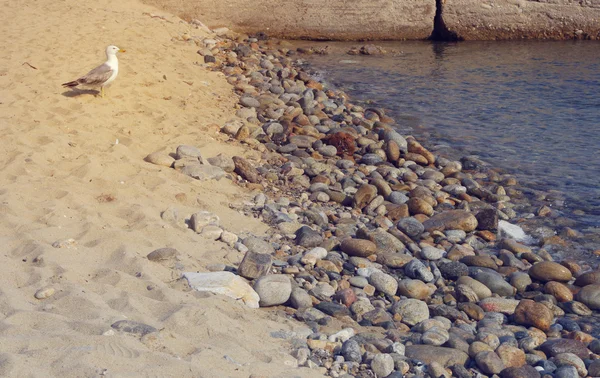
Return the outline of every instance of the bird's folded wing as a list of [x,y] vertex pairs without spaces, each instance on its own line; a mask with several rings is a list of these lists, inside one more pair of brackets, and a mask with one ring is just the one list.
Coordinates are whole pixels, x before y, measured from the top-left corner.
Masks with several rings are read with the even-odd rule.
[[102,64],[89,72],[77,80],[80,84],[89,85],[99,85],[107,81],[113,73],[113,69],[107,64]]

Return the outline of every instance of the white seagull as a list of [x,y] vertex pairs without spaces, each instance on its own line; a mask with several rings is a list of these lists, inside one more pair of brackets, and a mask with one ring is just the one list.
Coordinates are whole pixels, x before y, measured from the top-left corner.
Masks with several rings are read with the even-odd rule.
[[62,86],[72,88],[76,87],[80,85],[87,87],[100,88],[101,97],[104,98],[104,88],[110,84],[116,79],[118,72],[118,60],[116,54],[119,52],[126,52],[113,45],[111,45],[106,48],[107,61],[76,80],[62,84]]

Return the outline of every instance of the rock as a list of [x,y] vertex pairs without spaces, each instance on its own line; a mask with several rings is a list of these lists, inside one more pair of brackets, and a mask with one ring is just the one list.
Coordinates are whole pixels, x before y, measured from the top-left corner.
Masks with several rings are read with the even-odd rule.
[[238,300],[242,300],[249,308],[259,308],[259,297],[252,287],[245,282],[242,278],[230,272],[222,272],[200,273],[189,272],[182,275],[187,280],[190,287],[198,291],[224,295]]
[[516,288],[517,292],[522,293],[526,291],[527,289],[532,283],[531,277],[526,273],[524,272],[514,272],[510,277],[510,283],[512,286]]
[[439,263],[438,267],[443,277],[446,279],[455,281],[456,280],[463,276],[468,276],[468,267],[464,263],[453,261],[445,263]]
[[562,353],[554,356],[553,361],[556,365],[559,368],[563,366],[571,366],[575,367],[580,377],[586,377],[588,374],[585,364],[579,357],[572,353]]
[[465,365],[468,360],[468,356],[465,352],[455,349],[429,345],[407,345],[405,352],[406,357],[420,361],[426,364],[430,364],[435,361],[445,367],[456,365]]
[[201,233],[200,233],[204,238],[212,240],[218,240],[221,236],[224,230],[217,226],[212,225],[208,225],[203,227]]
[[586,7],[586,13],[581,13],[580,7],[570,3],[555,3],[533,4],[526,2],[517,10],[507,4],[491,7],[484,7],[479,3],[467,1],[461,1],[457,3],[444,3],[439,11],[443,14],[443,23],[447,34],[458,40],[481,40],[488,39],[493,40],[504,39],[508,40],[544,38],[560,40],[578,38],[578,34],[582,36],[588,35],[597,36],[599,27],[589,20],[600,18],[600,10]]
[[512,224],[503,220],[498,220],[498,230],[500,234],[506,237],[520,241],[526,241],[530,239],[526,234],[521,227]]
[[373,359],[371,363],[371,368],[377,377],[386,377],[391,374],[394,370],[394,359],[388,354],[383,353],[381,354],[376,354]]
[[134,334],[141,337],[145,335],[150,333],[157,332],[157,329],[149,325],[142,323],[130,320],[121,320],[112,324],[111,327],[116,330],[128,333]]
[[357,299],[357,298],[356,294],[352,288],[347,288],[338,291],[332,296],[332,300],[335,302],[341,303],[347,307],[350,307]]
[[202,163],[202,159],[201,152],[198,148],[194,146],[185,145],[181,145],[177,147],[175,157],[178,160],[186,158],[191,158],[198,159],[199,162]]
[[584,273],[577,277],[577,278],[574,283],[577,286],[582,287],[593,284],[600,284],[600,270]]
[[600,284],[591,284],[593,285],[588,285],[583,288],[578,292],[576,296],[577,300],[581,302],[591,309],[596,310],[600,310]]
[[316,247],[306,252],[300,260],[303,264],[308,265],[314,266],[317,262],[319,260],[324,259],[327,255],[327,250],[324,248],[320,247]]
[[46,299],[50,297],[55,294],[56,290],[52,287],[46,287],[40,289],[35,292],[34,297],[39,300]]
[[541,378],[541,375],[533,366],[527,365],[520,367],[509,367],[503,370],[500,374],[500,378]]
[[423,301],[415,299],[404,299],[406,300],[401,300],[395,303],[392,308],[392,312],[401,316],[402,318],[402,322],[410,326],[413,326],[422,321],[429,318],[429,309],[426,303]]
[[431,246],[426,246],[421,249],[420,255],[421,254],[422,259],[433,260],[438,260],[442,258],[446,253],[445,251]]
[[354,208],[362,209],[370,203],[377,195],[377,187],[373,185],[363,184],[358,189],[354,196],[353,200],[353,204]]
[[299,245],[308,248],[316,247],[323,243],[323,236],[319,233],[308,226],[304,226],[296,231],[295,236],[296,234],[295,242]]
[[235,163],[234,163],[232,158],[219,154],[219,155],[207,159],[207,160],[210,165],[219,167],[224,170],[224,171],[229,173],[234,172],[235,168]]
[[377,290],[388,295],[392,296],[396,294],[398,287],[398,281],[393,277],[385,273],[381,272],[375,272],[369,276],[369,280],[370,284],[374,286]]
[[290,303],[293,308],[298,309],[307,308],[312,307],[313,304],[310,296],[303,288],[294,287],[290,295]]
[[456,281],[456,285],[465,285],[471,288],[477,295],[480,301],[481,300],[492,296],[492,293],[490,289],[482,283],[468,276],[462,276]]
[[421,337],[421,343],[427,345],[433,345],[440,346],[447,342],[450,336],[446,330],[442,328],[438,327],[432,327],[423,333]]
[[581,359],[585,359],[589,357],[590,352],[585,345],[581,342],[577,340],[569,339],[562,339],[550,339],[540,345],[540,350],[544,352],[548,356],[555,356],[562,353],[572,353],[576,355]]
[[344,357],[345,361],[351,362],[355,362],[360,363],[362,360],[362,353],[360,344],[356,341],[352,339],[345,341],[342,345],[341,351],[341,355]]
[[515,292],[515,288],[513,287],[507,282],[504,279],[500,274],[494,272],[488,271],[480,271],[475,275],[475,279],[483,284],[489,288],[492,292],[497,294],[501,296],[513,296]]
[[363,239],[358,239],[348,238],[343,240],[340,247],[342,251],[346,253],[350,256],[367,257],[375,253],[377,249],[377,247],[375,243],[369,240]]
[[517,347],[511,346],[507,344],[501,344],[495,351],[502,361],[505,367],[520,367],[526,365],[526,359],[525,352]]
[[519,324],[527,326],[533,326],[544,331],[548,331],[554,318],[554,314],[548,307],[543,304],[526,299],[524,299],[519,302],[514,314],[514,320]]
[[552,281],[566,282],[572,279],[572,275],[570,271],[564,266],[554,262],[548,261],[543,261],[535,264],[529,269],[529,275],[533,278],[543,282]]
[[493,209],[484,209],[480,211],[476,214],[476,218],[478,222],[477,229],[482,230],[496,230],[498,227],[498,217],[497,210],[492,208]]
[[404,271],[407,276],[414,279],[418,279],[426,282],[430,282],[434,280],[434,275],[421,261],[417,259],[413,259],[408,263],[404,266]]
[[404,279],[398,282],[398,294],[411,298],[423,300],[429,297],[431,293],[431,288],[422,281],[414,279]]
[[264,254],[271,255],[275,253],[273,246],[268,242],[260,238],[252,236],[250,236],[243,239],[243,243],[249,250],[259,254]]
[[573,300],[573,294],[570,289],[563,284],[554,281],[550,281],[545,284],[544,289],[545,292],[555,297],[558,302],[568,302]]
[[424,230],[423,224],[416,219],[412,217],[407,217],[399,220],[397,224],[397,228],[404,233],[414,239],[418,238],[422,234]]
[[174,258],[178,255],[178,251],[176,249],[172,248],[160,248],[151,252],[147,255],[147,259],[155,262],[169,260]]
[[514,314],[519,303],[519,300],[491,297],[481,300],[478,304],[484,311],[489,312],[495,312],[502,313],[508,315]]
[[456,299],[460,302],[474,303],[479,301],[479,299],[477,293],[470,287],[466,285],[456,285],[455,288],[455,295]]
[[498,374],[505,368],[504,364],[500,358],[495,352],[491,351],[484,351],[479,353],[475,356],[475,360],[479,368],[483,373],[488,374]]
[[175,160],[174,158],[165,153],[161,152],[155,152],[148,155],[143,160],[152,164],[168,167],[172,166]]
[[349,309],[343,305],[338,303],[322,301],[314,307],[317,309],[328,315],[335,317],[340,317],[349,315],[350,313]]
[[523,253],[530,253],[532,252],[531,248],[528,247],[512,239],[503,239],[499,244],[499,248],[505,249],[516,254]]
[[207,211],[202,211],[192,214],[190,221],[190,228],[199,234],[202,230],[202,228],[208,225],[213,225],[218,226],[220,221],[218,216],[214,214]]
[[248,96],[244,96],[240,98],[240,104],[246,107],[251,108],[249,107],[255,108],[259,108],[260,106],[260,102],[256,99],[252,97]]
[[553,377],[556,378],[579,378],[579,374],[577,370],[574,366],[566,365],[561,367],[554,371],[554,373]]
[[248,279],[255,279],[268,274],[271,268],[272,264],[272,259],[271,255],[267,254],[259,253],[249,250],[245,255],[237,270],[239,275]]
[[461,230],[468,232],[475,230],[477,226],[477,220],[473,214],[462,210],[449,210],[436,214],[422,224],[427,232],[433,231],[456,230]]
[[432,206],[428,202],[423,199],[419,198],[410,198],[407,203],[410,214],[423,214],[428,216],[432,215],[434,211]]
[[198,164],[196,165],[187,165],[182,168],[180,172],[183,174],[198,180],[202,181],[214,179],[215,180],[219,180],[225,176],[225,172],[221,168],[209,165],[202,165]]
[[289,300],[292,290],[290,279],[284,275],[268,275],[258,278],[254,283],[253,287],[260,299],[259,303],[260,307],[268,307],[283,304]]
[[242,157],[238,156],[234,156],[233,160],[235,167],[235,172],[244,179],[251,183],[259,183],[261,180],[260,174],[258,172],[247,160]]

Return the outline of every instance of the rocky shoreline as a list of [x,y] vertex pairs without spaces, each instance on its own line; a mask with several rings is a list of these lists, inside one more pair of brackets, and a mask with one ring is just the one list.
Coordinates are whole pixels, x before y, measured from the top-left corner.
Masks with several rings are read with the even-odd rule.
[[[545,211],[529,203],[515,179],[498,173],[473,157],[452,161],[435,155],[414,138],[394,131],[394,120],[378,107],[366,108],[353,104],[345,93],[327,88],[300,68],[295,62],[297,52],[284,42],[267,39],[262,35],[247,37],[222,28],[214,31],[214,37],[198,40],[187,34],[181,40],[197,44],[205,65],[223,73],[239,96],[238,118],[219,127],[224,139],[260,151],[260,159],[252,160],[237,156],[232,159],[219,155],[205,159],[198,147],[181,145],[174,154],[154,153],[145,158],[150,163],[167,166],[199,180],[232,180],[257,192],[252,202],[231,205],[241,213],[260,218],[272,226],[268,238],[235,234],[223,229],[216,215],[205,212],[193,214],[188,227],[208,238],[224,242],[245,255],[238,267],[217,264],[207,267],[208,273],[185,273],[183,279],[194,289],[233,296],[251,307],[281,306],[284,315],[306,323],[306,333],[273,335],[290,340],[299,366],[308,366],[333,377],[449,377],[498,376],[505,377],[559,377],[600,376],[598,310],[600,306],[600,272],[569,260],[555,262],[549,251],[558,242],[554,234],[538,242],[516,224],[527,218],[535,218]],[[176,251],[158,250],[147,256],[152,261],[173,258]]]

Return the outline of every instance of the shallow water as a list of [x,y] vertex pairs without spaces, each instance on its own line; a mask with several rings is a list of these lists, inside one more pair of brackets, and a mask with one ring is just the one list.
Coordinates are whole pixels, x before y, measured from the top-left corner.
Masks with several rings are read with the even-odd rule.
[[384,107],[389,115],[395,118],[401,131],[412,134],[442,155],[456,158],[466,155],[477,155],[483,160],[516,176],[520,182],[533,189],[560,192],[555,195],[565,201],[548,202],[578,221],[578,229],[597,229],[600,225],[600,44],[593,42],[472,42],[450,43],[409,42],[377,43],[392,52],[384,56],[352,56],[344,53],[357,43],[297,43],[306,46],[329,46],[330,55],[299,55],[332,84],[348,93],[356,100],[372,100],[378,106]]

